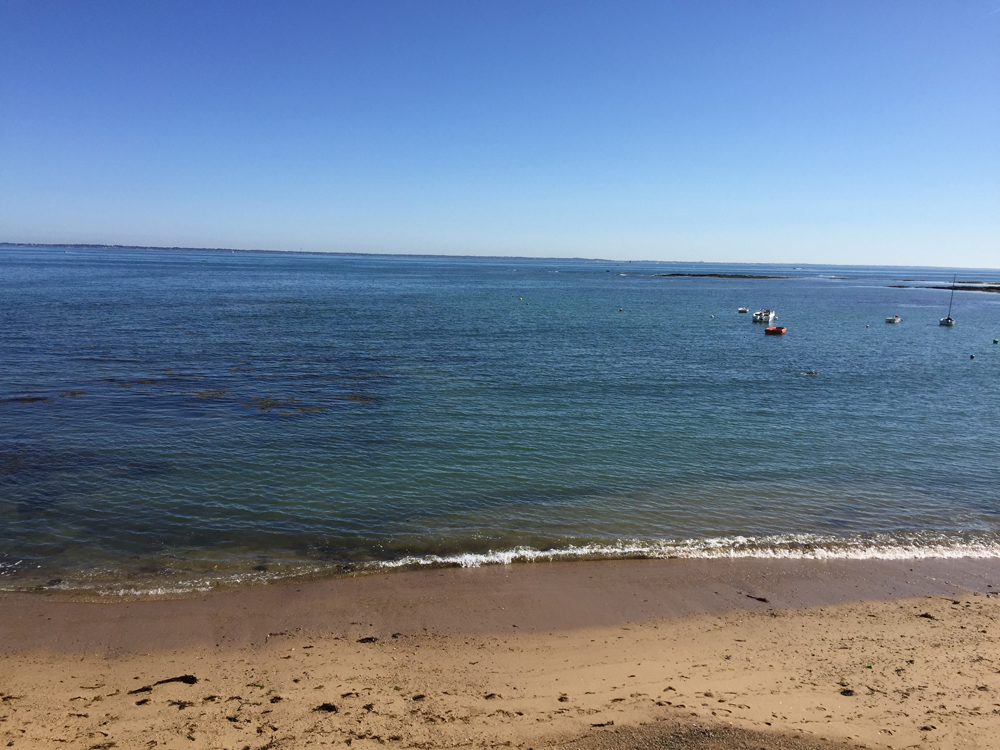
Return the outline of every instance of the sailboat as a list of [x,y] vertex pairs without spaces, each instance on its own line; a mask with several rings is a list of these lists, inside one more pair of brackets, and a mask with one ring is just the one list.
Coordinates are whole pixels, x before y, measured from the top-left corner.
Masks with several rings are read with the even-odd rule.
[[944,326],[951,327],[955,325],[955,320],[951,317],[951,313],[954,296],[956,274],[953,278],[953,281],[951,293],[951,298],[949,304],[949,309],[947,317],[940,319],[939,325]]

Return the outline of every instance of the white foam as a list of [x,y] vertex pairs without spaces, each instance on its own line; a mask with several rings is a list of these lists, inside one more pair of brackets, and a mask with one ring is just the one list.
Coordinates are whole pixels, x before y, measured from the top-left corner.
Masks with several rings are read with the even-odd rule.
[[550,549],[540,549],[524,546],[504,550],[446,555],[412,555],[389,561],[373,561],[351,565],[301,561],[290,565],[272,564],[267,572],[230,569],[226,572],[186,571],[168,581],[161,577],[138,581],[132,576],[126,585],[111,571],[93,572],[76,581],[68,580],[47,588],[112,597],[158,598],[191,595],[217,589],[284,581],[323,578],[345,573],[370,573],[401,568],[452,567],[474,568],[490,565],[581,560],[622,559],[708,559],[849,560],[976,559],[1000,558],[1000,535],[993,533],[971,534],[924,533],[888,534],[845,537],[809,534],[790,534],[763,536],[738,536],[680,540],[621,540],[615,543],[571,545]]
[[546,550],[524,547],[480,553],[465,553],[445,556],[429,555],[408,557],[393,561],[371,564],[383,568],[439,566],[477,567],[488,565],[584,559],[666,558],[713,559],[727,558],[792,559],[846,559],[867,560],[987,558],[1000,558],[1000,539],[951,538],[940,536],[901,538],[888,536],[857,538],[845,538],[811,535],[781,535],[762,537],[722,537],[676,541],[657,541],[627,540],[607,545],[593,544]]

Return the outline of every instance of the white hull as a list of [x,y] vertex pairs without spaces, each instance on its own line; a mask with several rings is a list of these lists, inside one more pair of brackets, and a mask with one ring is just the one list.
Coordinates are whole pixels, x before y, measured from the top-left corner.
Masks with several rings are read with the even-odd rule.
[[776,312],[769,310],[759,310],[753,314],[753,322],[770,322],[776,319]]
[[955,325],[955,321],[951,317],[941,318],[939,324],[942,326],[951,327]]
[[884,320],[888,324],[897,324],[901,322],[901,318],[897,315],[898,316],[889,317]]

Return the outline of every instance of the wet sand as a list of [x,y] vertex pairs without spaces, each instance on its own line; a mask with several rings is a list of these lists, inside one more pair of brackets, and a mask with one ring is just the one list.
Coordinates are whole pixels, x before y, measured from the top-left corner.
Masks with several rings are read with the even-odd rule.
[[54,594],[0,594],[0,741],[12,747],[120,748],[477,747],[662,747],[911,747],[1000,747],[1000,599],[1000,560],[885,561],[639,560],[540,564],[422,571],[246,589],[170,601],[86,602]]

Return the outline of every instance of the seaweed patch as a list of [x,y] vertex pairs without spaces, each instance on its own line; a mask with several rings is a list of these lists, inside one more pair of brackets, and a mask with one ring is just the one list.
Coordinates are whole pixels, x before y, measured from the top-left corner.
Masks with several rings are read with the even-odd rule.
[[0,405],[9,404],[18,404],[22,405],[35,403],[52,401],[52,398],[47,396],[23,396],[19,397],[14,397],[6,399],[0,399]]
[[363,393],[350,393],[338,398],[356,403],[363,404],[370,403],[374,398],[373,394]]
[[229,392],[223,388],[211,388],[203,390],[191,392],[191,394],[200,399],[219,399]]
[[267,413],[276,412],[282,416],[291,416],[296,414],[315,413],[325,411],[321,406],[304,404],[300,405],[295,395],[283,398],[259,397],[251,398],[250,402],[242,405],[246,407],[254,409],[261,413]]
[[266,413],[274,409],[281,409],[292,405],[296,403],[296,398],[293,396],[285,398],[255,397],[251,399],[251,403],[244,405],[251,408],[255,408],[262,413]]

